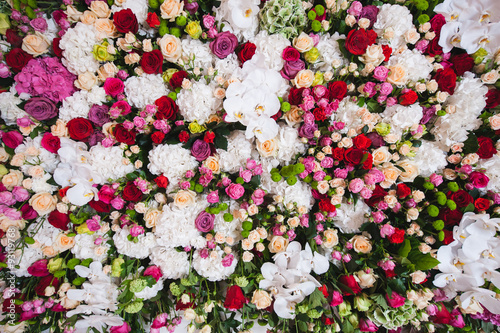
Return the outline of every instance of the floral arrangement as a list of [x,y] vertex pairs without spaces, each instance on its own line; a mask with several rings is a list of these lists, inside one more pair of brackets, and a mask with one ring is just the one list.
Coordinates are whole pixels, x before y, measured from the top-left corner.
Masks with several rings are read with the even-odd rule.
[[500,2],[491,0],[355,0],[183,0],[10,0],[0,3],[0,287],[2,332],[259,332],[399,332],[407,326],[428,332],[492,332],[500,322],[500,72]]

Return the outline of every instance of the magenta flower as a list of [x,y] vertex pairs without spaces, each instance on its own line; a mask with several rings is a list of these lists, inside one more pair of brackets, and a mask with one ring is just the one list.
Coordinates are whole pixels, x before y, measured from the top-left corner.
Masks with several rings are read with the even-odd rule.
[[385,297],[389,305],[390,306],[394,308],[400,307],[404,305],[406,300],[407,299],[394,291],[393,290],[390,296],[387,293]]

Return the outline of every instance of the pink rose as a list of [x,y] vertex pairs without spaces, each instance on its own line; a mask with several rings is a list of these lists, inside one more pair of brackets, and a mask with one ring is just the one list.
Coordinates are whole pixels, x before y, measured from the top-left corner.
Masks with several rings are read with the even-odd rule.
[[394,227],[389,224],[384,224],[386,225],[383,225],[380,231],[380,234],[382,238],[385,238],[386,236],[390,236],[394,234],[395,230]]
[[234,184],[230,184],[226,189],[226,192],[229,197],[234,200],[236,200],[242,197],[243,196],[245,191],[243,186],[240,184],[232,183]]
[[371,320],[362,318],[360,319],[359,328],[361,332],[375,332],[379,329],[378,328]]
[[389,83],[382,83],[380,87],[380,94],[386,96],[384,95],[389,95],[393,90],[393,86]]
[[115,190],[110,187],[111,186],[105,185],[99,190],[98,195],[99,200],[107,204],[110,204],[111,200],[113,200],[115,196],[115,194],[114,196]]
[[400,307],[404,305],[406,300],[407,299],[394,291],[393,290],[390,296],[387,293],[385,297],[389,305],[390,306],[394,308]]
[[336,291],[336,290],[332,292],[332,300],[329,305],[333,307],[339,305],[343,303],[343,298],[342,294],[338,291]]
[[1,138],[5,145],[10,148],[14,149],[18,147],[23,141],[24,139],[22,134],[17,131],[8,131],[10,132],[5,132]]
[[27,270],[29,274],[33,276],[40,277],[48,276],[49,274],[47,267],[48,260],[46,259],[42,259],[33,263]]
[[158,281],[163,275],[160,269],[156,266],[149,266],[144,272],[143,276],[152,276],[158,283]]
[[373,77],[378,80],[383,82],[384,81],[385,81],[388,75],[389,70],[387,67],[383,66],[380,66],[376,67],[373,73]]
[[121,326],[114,326],[110,328],[110,333],[129,333],[131,330],[131,328],[128,323],[124,322]]
[[472,172],[469,176],[469,179],[474,187],[479,188],[483,188],[487,186],[489,181],[489,178],[483,173],[475,171],[476,172]]
[[103,86],[104,89],[107,95],[114,97],[124,92],[124,85],[123,81],[117,78],[107,78]]
[[362,190],[364,186],[364,181],[359,178],[354,178],[349,184],[349,190],[353,193],[358,193]]

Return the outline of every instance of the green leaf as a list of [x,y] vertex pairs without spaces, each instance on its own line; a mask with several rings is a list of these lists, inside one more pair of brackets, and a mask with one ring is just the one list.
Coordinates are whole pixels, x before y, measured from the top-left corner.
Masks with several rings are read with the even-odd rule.
[[465,154],[474,153],[478,151],[479,147],[478,141],[476,136],[472,134],[471,134],[466,141],[464,141],[463,153]]
[[218,148],[225,150],[227,150],[228,142],[227,138],[225,136],[217,135],[216,134],[214,141],[215,146]]
[[440,262],[429,254],[422,254],[421,252],[415,253],[417,252],[411,252],[408,258],[414,265],[415,263],[415,269],[417,270],[421,270],[423,271],[431,269],[438,265]]
[[57,271],[53,274],[56,278],[60,278],[66,275],[66,271],[64,270],[60,270],[62,271]]
[[31,237],[25,237],[25,242],[28,244],[34,244],[35,242],[35,240]]
[[74,269],[76,265],[78,265],[80,263],[80,259],[74,258],[72,259],[70,259],[67,263],[67,267],[70,269]]
[[398,252],[401,257],[407,257],[410,252],[412,247],[411,246],[410,241],[407,239],[405,239],[401,247],[399,248],[399,252]]
[[360,97],[358,103],[356,104],[360,107],[363,107],[365,102],[365,98],[364,97]]
[[469,203],[471,204],[467,204],[469,205],[465,208],[464,213],[471,212],[473,212],[475,209],[475,207],[473,203]]
[[323,294],[320,290],[316,288],[309,298],[309,305],[311,308],[315,308],[319,306],[321,306],[327,302],[327,301]]
[[86,279],[82,277],[78,277],[76,278],[72,281],[72,283],[73,285],[78,286],[82,284],[86,281]]
[[126,176],[127,180],[132,181],[136,179],[137,178],[139,177],[134,173],[128,173]]
[[342,324],[342,332],[345,333],[354,333],[354,328],[351,323],[347,320],[345,320]]

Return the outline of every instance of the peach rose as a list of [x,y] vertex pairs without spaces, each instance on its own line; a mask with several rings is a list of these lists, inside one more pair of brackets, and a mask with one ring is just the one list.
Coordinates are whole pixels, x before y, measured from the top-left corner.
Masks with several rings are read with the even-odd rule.
[[404,36],[406,43],[414,44],[420,39],[420,35],[415,28],[411,28],[413,29],[410,29],[404,33]]
[[97,77],[93,74],[95,73],[91,72],[88,71],[84,73],[79,75],[77,80],[75,80],[74,85],[78,88],[82,90],[86,90],[89,91],[91,90],[93,86],[97,84]]
[[287,224],[292,228],[296,228],[299,224],[300,223],[300,219],[296,216],[291,218],[290,217],[287,221]]
[[373,159],[373,163],[374,165],[378,165],[383,164],[389,161],[392,155],[386,146],[382,146],[374,150],[372,154]]
[[97,16],[94,12],[90,11],[85,11],[80,17],[80,21],[84,24],[89,25],[93,25],[97,18]]
[[257,230],[253,230],[249,233],[248,240],[251,241],[253,243],[259,242],[261,238],[259,232]]
[[13,166],[19,167],[23,165],[25,161],[26,157],[25,154],[21,153],[17,153],[12,157],[11,162],[10,164]]
[[181,190],[175,194],[174,199],[174,204],[179,208],[183,208],[189,206],[193,204],[195,200],[196,194],[194,191],[188,190]]
[[61,252],[65,251],[72,248],[75,244],[75,242],[74,237],[69,237],[65,234],[64,233],[60,233],[57,237],[53,244],[54,248]]
[[254,291],[251,302],[255,305],[258,310],[259,308],[259,310],[268,308],[271,304],[272,303],[272,299],[268,292],[258,289]]
[[406,68],[399,64],[395,64],[397,65],[391,66],[389,68],[390,72],[387,78],[387,82],[400,86],[406,84],[407,80],[407,73]]
[[105,18],[103,19],[97,19],[94,24],[94,26],[96,29],[98,33],[97,35],[99,39],[116,37],[117,35],[117,31],[113,21],[109,19]]
[[314,41],[313,40],[310,36],[303,32],[298,36],[293,39],[293,44],[294,48],[298,50],[299,52],[303,53],[308,51],[311,50],[314,45]]
[[69,135],[68,132],[66,125],[66,124],[63,120],[59,119],[56,122],[56,124],[51,126],[51,131],[52,135],[59,137],[66,137]]
[[2,214],[1,216],[0,214],[0,230],[7,232],[7,231],[10,227],[14,227],[20,230],[24,230],[26,221],[24,220],[12,220],[6,216]]
[[371,252],[372,248],[372,245],[368,238],[364,236],[360,235],[355,235],[350,241],[353,245],[354,250],[358,253],[362,253],[365,254]]
[[265,229],[261,227],[260,227],[256,229],[259,234],[260,238],[263,239],[267,238],[268,234],[266,230],[267,229]]
[[161,211],[157,209],[150,209],[152,210],[148,210],[144,216],[144,219],[146,223],[146,227],[151,228],[155,227],[157,223],[159,215],[161,214]]
[[360,61],[366,64],[371,64],[375,66],[377,66],[383,62],[385,58],[381,45],[374,44],[370,46],[369,46],[363,56],[359,57]]
[[243,254],[242,259],[244,262],[248,262],[252,261],[252,260],[254,256],[251,252],[245,251]]
[[96,14],[99,18],[107,18],[111,15],[111,11],[107,3],[102,1],[92,1],[90,8],[90,10]]
[[179,16],[183,13],[184,2],[179,0],[165,0],[160,7],[161,12],[161,16],[163,19],[167,19],[171,22],[173,22],[177,16]]
[[23,174],[20,171],[16,170],[11,170],[8,174],[3,176],[2,180],[2,184],[10,191],[16,186],[20,186],[22,183],[23,178]]
[[42,253],[43,255],[48,257],[52,257],[56,256],[58,252],[51,246],[46,246],[42,248]]
[[118,69],[115,64],[111,62],[107,62],[97,70],[98,78],[99,80],[104,81],[108,78],[113,77],[118,73]]
[[327,248],[332,248],[338,244],[338,230],[334,229],[328,229],[323,232],[323,241],[322,245]]
[[254,246],[254,242],[250,241],[248,238],[242,240],[242,249],[246,251],[248,251],[252,250]]
[[60,305],[64,307],[66,309],[73,309],[77,307],[80,303],[79,301],[70,299],[66,296],[65,296],[60,299]]
[[287,112],[285,114],[285,119],[288,125],[292,126],[301,122],[302,121],[302,117],[303,111],[300,107],[296,106],[291,106],[291,109]]
[[162,38],[158,43],[163,56],[167,61],[175,63],[181,56],[182,52],[181,44],[179,38],[172,35],[166,34]]
[[216,156],[210,156],[205,160],[203,162],[203,166],[212,171],[212,173],[217,174],[221,173],[220,172],[219,158]]
[[263,142],[262,142],[258,140],[256,142],[257,149],[262,157],[268,157],[273,156],[277,153],[278,147],[278,141],[274,137],[273,139],[267,140]]
[[419,284],[423,282],[427,277],[426,273],[425,273],[421,271],[416,271],[410,274],[410,275],[412,278],[412,282],[416,284]]
[[28,173],[31,177],[36,178],[41,178],[44,174],[45,173],[44,170],[40,165],[35,165],[37,166],[32,166],[28,169]]
[[36,56],[38,56],[47,52],[51,44],[47,37],[39,32],[35,32],[35,34],[31,34],[26,36],[23,40],[22,49],[29,54]]
[[30,198],[29,203],[33,208],[39,215],[45,215],[51,212],[56,208],[57,200],[56,196],[54,196],[46,192],[41,192],[36,194]]
[[385,176],[385,180],[381,183],[381,186],[385,188],[390,187],[390,185],[394,183],[400,175],[401,171],[390,163],[385,163],[383,169],[381,170]]
[[9,158],[10,156],[11,155],[6,152],[5,148],[1,147],[0,148],[0,162],[6,162]]
[[82,14],[83,13],[79,11],[72,5],[68,5],[65,13],[68,17],[69,20],[75,22],[79,21],[80,18]]
[[314,80],[314,74],[311,70],[307,69],[306,69],[299,71],[294,79],[292,80],[297,88],[301,88],[304,87],[306,88],[311,86]]
[[490,125],[493,130],[499,130],[500,128],[500,114],[496,114],[488,119]]
[[278,253],[284,251],[285,251],[286,247],[288,246],[289,240],[281,236],[273,236],[268,246],[271,253]]

